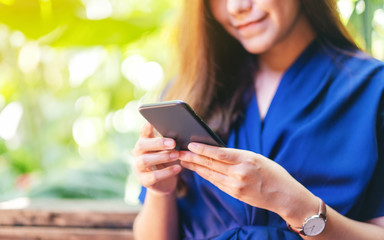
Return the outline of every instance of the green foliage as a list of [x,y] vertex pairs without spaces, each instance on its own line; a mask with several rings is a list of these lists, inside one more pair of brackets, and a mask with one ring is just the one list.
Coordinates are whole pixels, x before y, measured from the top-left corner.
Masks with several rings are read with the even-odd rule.
[[161,23],[162,18],[167,6],[166,1],[159,1],[159,3],[150,2],[153,8],[150,18],[148,13],[132,13],[118,17],[98,20],[89,20],[85,15],[85,7],[80,0],[16,0],[8,5],[0,5],[0,21],[12,29],[21,31],[28,39],[41,40],[44,44],[48,44],[52,46],[69,47],[73,46],[114,45],[123,46],[139,38],[144,33],[150,32],[159,28]]
[[375,13],[377,14],[384,9],[384,4],[383,0],[358,0],[360,1],[353,0],[354,7],[351,15],[348,22],[347,26],[353,34],[362,48],[366,49],[369,53],[373,52],[372,48],[372,44],[373,40],[372,38],[373,34],[381,35],[382,40],[381,44],[384,44],[384,33],[378,29],[383,28],[384,24],[383,22],[380,24],[375,24],[374,21]]
[[30,196],[36,198],[115,198],[124,198],[124,194],[125,184],[128,173],[126,163],[121,161],[113,161],[106,163],[96,164],[97,160],[94,162],[90,162],[90,166],[86,166],[78,170],[58,169],[53,169],[53,172],[48,173],[44,180],[48,180],[42,186],[31,191]]
[[[130,166],[130,153],[138,136],[138,132],[143,121],[137,113],[138,100],[156,95],[161,83],[149,89],[143,88],[132,73],[139,68],[141,74],[148,72],[148,66],[166,66],[170,58],[169,48],[165,47],[166,23],[173,15],[174,1],[168,0],[0,0],[0,200],[22,196],[64,198],[124,198]],[[133,55],[141,56],[141,66],[134,63],[123,64],[126,59]]]

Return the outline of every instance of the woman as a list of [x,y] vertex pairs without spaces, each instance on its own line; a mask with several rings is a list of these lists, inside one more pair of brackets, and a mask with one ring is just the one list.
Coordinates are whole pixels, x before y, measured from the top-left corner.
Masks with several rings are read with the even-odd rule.
[[[188,102],[227,143],[227,149],[195,143],[189,145],[189,151],[176,151],[174,140],[154,136],[153,128],[148,123],[143,129],[134,150],[136,174],[144,187],[140,197],[144,205],[134,224],[134,232],[137,239],[346,239],[384,239],[384,192],[381,185],[384,181],[384,65],[359,51],[338,19],[334,0],[315,1],[299,0],[192,0],[185,3],[180,36],[181,66],[177,81],[167,91],[165,99],[182,99]],[[183,191],[177,188],[179,182],[184,184]]]

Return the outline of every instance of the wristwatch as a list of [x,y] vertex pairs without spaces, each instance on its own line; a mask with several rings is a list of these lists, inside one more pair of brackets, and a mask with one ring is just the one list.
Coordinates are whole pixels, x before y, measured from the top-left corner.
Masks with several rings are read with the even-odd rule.
[[324,202],[324,201],[319,198],[319,204],[320,202],[319,210],[318,214],[307,218],[305,220],[302,227],[293,227],[289,224],[287,223],[288,228],[292,231],[302,235],[305,236],[316,236],[320,234],[324,231],[327,219],[326,214],[326,206]]

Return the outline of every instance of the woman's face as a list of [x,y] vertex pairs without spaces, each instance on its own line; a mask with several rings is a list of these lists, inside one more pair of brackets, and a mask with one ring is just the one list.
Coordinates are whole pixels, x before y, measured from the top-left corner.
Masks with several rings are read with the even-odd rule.
[[212,13],[216,20],[225,28],[228,33],[241,42],[245,49],[254,54],[260,54],[266,52],[277,45],[292,37],[292,33],[298,33],[294,30],[300,21],[306,21],[306,18],[300,17],[301,11],[299,0],[210,0],[210,5]]

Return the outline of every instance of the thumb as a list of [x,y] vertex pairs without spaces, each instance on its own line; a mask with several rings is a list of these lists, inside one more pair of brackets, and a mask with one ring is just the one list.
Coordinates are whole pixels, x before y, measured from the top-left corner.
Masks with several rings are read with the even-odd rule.
[[143,127],[140,133],[140,136],[144,138],[153,138],[154,136],[154,130],[152,125],[148,122],[146,122]]

